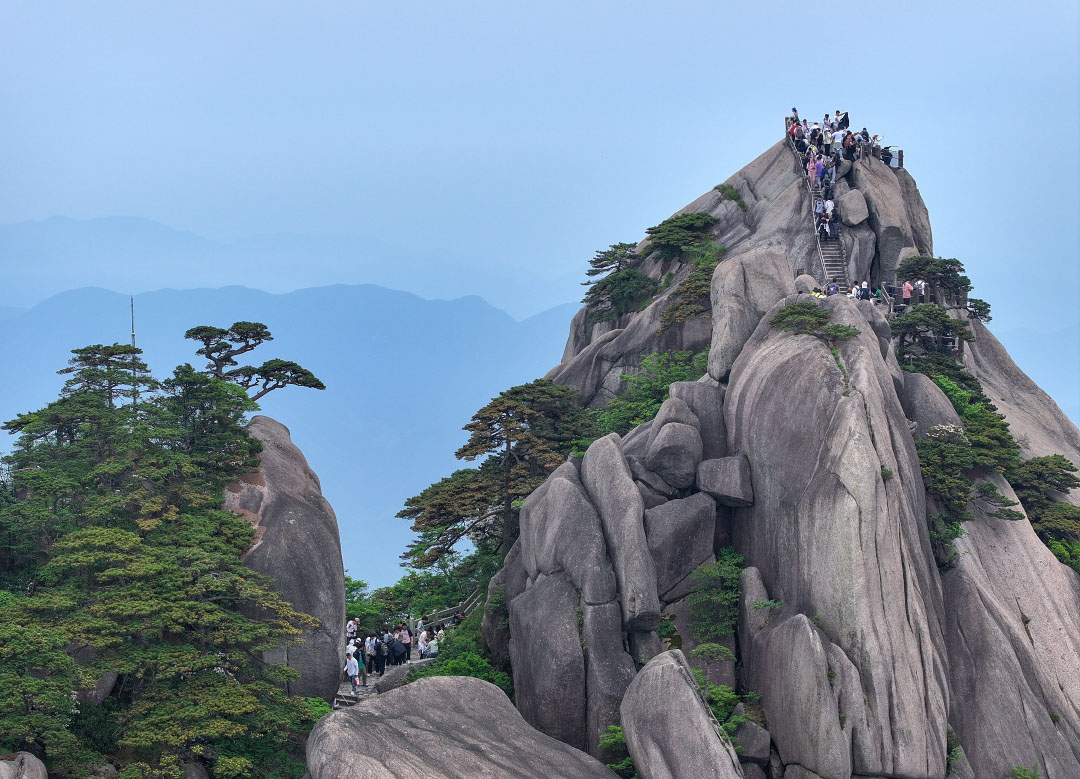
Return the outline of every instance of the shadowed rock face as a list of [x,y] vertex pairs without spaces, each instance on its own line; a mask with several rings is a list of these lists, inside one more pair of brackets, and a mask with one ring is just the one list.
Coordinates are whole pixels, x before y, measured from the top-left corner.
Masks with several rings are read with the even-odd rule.
[[38,758],[27,752],[18,752],[9,759],[0,760],[0,779],[47,779],[47,772],[45,766]]
[[321,626],[304,631],[303,642],[265,653],[268,662],[281,663],[301,672],[297,679],[286,684],[288,694],[332,699],[338,689],[343,662],[341,633],[345,618],[342,560],[337,522],[333,509],[322,495],[319,481],[299,449],[292,443],[288,428],[267,416],[254,416],[247,431],[262,443],[259,469],[228,488],[224,507],[238,512],[256,527],[255,541],[243,559],[253,569],[274,578],[276,590],[298,610],[319,618]]
[[537,777],[573,777],[583,779],[613,779],[617,776],[597,760],[528,726],[502,691],[487,682],[467,677],[429,677],[321,718],[307,740],[307,763],[311,779],[482,779],[533,779]]

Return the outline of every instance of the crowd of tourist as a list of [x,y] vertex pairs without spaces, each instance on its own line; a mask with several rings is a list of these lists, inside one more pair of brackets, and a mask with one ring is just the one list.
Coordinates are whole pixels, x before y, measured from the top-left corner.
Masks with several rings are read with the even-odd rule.
[[387,666],[407,664],[412,660],[414,643],[420,659],[437,657],[439,642],[445,635],[446,626],[442,624],[434,627],[425,626],[422,619],[417,621],[415,631],[405,622],[401,622],[380,634],[372,632],[363,635],[359,635],[359,621],[353,618],[346,624],[346,664],[343,670],[350,681],[354,694],[361,684],[366,685],[368,674],[383,674]]

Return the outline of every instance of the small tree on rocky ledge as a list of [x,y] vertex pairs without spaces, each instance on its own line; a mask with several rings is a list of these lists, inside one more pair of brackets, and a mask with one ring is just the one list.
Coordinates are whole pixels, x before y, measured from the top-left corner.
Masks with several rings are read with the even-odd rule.
[[266,325],[256,322],[239,321],[227,329],[211,326],[196,326],[185,332],[185,338],[200,342],[204,345],[195,353],[207,358],[206,374],[238,384],[246,389],[257,389],[251,400],[256,401],[272,391],[291,385],[324,390],[326,386],[313,373],[294,362],[278,359],[269,360],[258,366],[239,366],[236,357],[251,351],[273,338]]

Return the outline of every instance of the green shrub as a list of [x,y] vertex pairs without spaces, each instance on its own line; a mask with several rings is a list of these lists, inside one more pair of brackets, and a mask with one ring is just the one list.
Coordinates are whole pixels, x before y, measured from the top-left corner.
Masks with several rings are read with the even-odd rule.
[[691,593],[689,597],[691,629],[696,637],[703,641],[714,641],[732,635],[738,619],[739,581],[743,557],[733,549],[726,546],[720,550],[715,563],[700,566],[691,575]]
[[649,302],[658,289],[658,282],[636,268],[627,268],[612,273],[589,287],[588,291],[582,300],[589,309],[588,322],[592,323],[610,320],[627,313],[640,310]]
[[735,188],[726,184],[718,184],[713,189],[721,194],[724,199],[735,202],[743,212],[747,212],[747,206]]
[[693,247],[689,252],[692,269],[672,294],[672,300],[660,317],[661,332],[671,325],[679,323],[693,316],[711,313],[711,282],[713,273],[726,250],[722,245],[712,242]]
[[509,697],[513,698],[513,687],[511,678],[507,673],[497,670],[491,665],[490,661],[474,652],[464,652],[454,657],[445,659],[441,655],[440,646],[440,657],[431,665],[411,671],[409,675],[411,681],[421,678],[437,676],[461,676],[477,678],[494,684],[502,689]]
[[607,407],[596,412],[596,423],[601,436],[614,432],[624,435],[634,427],[653,418],[668,395],[668,389],[671,383],[682,381],[695,381],[705,373],[708,354],[706,350],[696,354],[688,351],[662,353],[653,353],[644,357],[639,372],[624,374],[620,379],[628,386],[625,392],[610,401]]
[[656,226],[648,228],[646,232],[650,240],[647,252],[656,252],[661,260],[681,260],[685,251],[708,239],[707,232],[716,222],[715,218],[703,213],[688,213],[676,215]]
[[625,736],[621,727],[614,725],[609,725],[605,734],[601,735],[598,745],[601,749],[609,750],[614,758],[614,762],[606,763],[607,767],[623,779],[638,779],[635,766],[628,753]]
[[1041,779],[1041,774],[1037,767],[1034,766],[1029,769],[1025,767],[1015,767],[1005,779]]

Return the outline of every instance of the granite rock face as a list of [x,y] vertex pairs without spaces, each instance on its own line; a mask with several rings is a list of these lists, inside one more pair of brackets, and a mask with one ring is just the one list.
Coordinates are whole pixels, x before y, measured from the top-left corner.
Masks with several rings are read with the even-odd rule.
[[[569,716],[575,724],[559,737],[589,749],[607,724],[622,724],[642,776],[699,776],[702,768],[780,779],[944,779],[946,731],[954,730],[968,756],[952,764],[950,779],[1003,776],[1015,765],[1037,765],[1044,778],[1079,775],[1080,578],[1056,561],[1025,523],[995,519],[974,506],[955,568],[939,572],[931,548],[926,515],[939,510],[927,497],[914,443],[932,426],[962,422],[943,392],[927,377],[900,370],[883,307],[838,296],[821,301],[801,293],[817,282],[807,194],[792,152],[781,142],[728,180],[747,205],[745,212],[714,191],[682,210],[716,218],[710,237],[728,248],[713,274],[709,314],[676,329],[659,326],[671,287],[643,311],[587,328],[580,314],[555,377],[576,387],[583,402],[603,406],[644,356],[706,324],[711,333],[708,373],[696,382],[675,382],[657,417],[626,434],[596,440],[583,458],[571,458],[525,504],[520,554],[508,556],[504,573],[519,707],[531,721],[551,689],[520,663],[546,662],[552,639],[534,626],[567,623],[558,641],[572,646]],[[737,633],[718,640],[739,658],[705,667],[710,681],[760,693],[768,729],[744,726],[749,748],[739,760],[717,755],[692,767],[679,760],[714,748],[715,723],[691,725],[693,706],[677,704],[676,728],[657,715],[656,698],[684,693],[674,678],[686,671],[663,647],[691,652],[698,642],[689,616],[689,575],[731,545],[744,556]],[[869,159],[843,165],[837,185],[850,280],[881,281],[906,257],[933,251],[926,208],[910,174]],[[1018,368],[981,322],[970,322],[977,339],[963,346],[963,361],[1010,423],[1025,457],[1059,453],[1080,464],[1080,432]],[[777,331],[769,323],[783,305],[811,300],[860,334],[830,348],[819,338]],[[687,270],[650,255],[640,269],[658,279],[671,269],[678,283]],[[661,603],[666,617],[663,643],[655,630]]]
[[44,764],[35,756],[27,752],[19,752],[4,759],[0,759],[0,779],[47,779],[47,772]]
[[[792,619],[799,614],[816,618],[825,634],[855,664],[867,710],[867,723],[850,722],[851,736],[867,748],[855,753],[854,773],[921,777],[944,774],[944,739],[948,713],[947,662],[941,624],[941,594],[924,520],[926,508],[918,462],[889,366],[882,358],[877,338],[852,300],[836,296],[823,302],[835,322],[860,328],[860,335],[838,345],[846,373],[842,373],[825,345],[811,336],[792,335],[769,327],[767,313],[732,369],[725,407],[730,450],[747,453],[753,479],[754,505],[734,510],[733,542],[749,564],[757,567],[771,597],[786,604],[774,628],[764,629],[742,655],[750,685],[762,694],[769,723],[791,705],[782,680],[804,679],[817,700],[824,700],[827,648],[821,634]],[[808,719],[772,730],[785,763],[796,763],[831,779],[845,779],[850,751],[836,724],[836,703],[804,713]],[[788,638],[777,645],[768,635],[781,629]],[[883,466],[894,475],[884,479]]]
[[[675,650],[655,656],[637,675],[627,691],[621,707],[623,727],[628,749],[638,773],[645,779],[682,779],[686,777],[707,777],[711,779],[742,779],[742,773],[735,750],[702,701],[689,666],[680,651]],[[663,713],[658,717],[658,705]]]
[[253,569],[274,578],[277,591],[298,610],[320,619],[320,627],[304,630],[303,642],[264,653],[267,662],[282,663],[300,672],[299,678],[285,684],[288,694],[333,699],[338,689],[343,662],[342,633],[345,620],[345,602],[339,532],[334,510],[322,495],[320,482],[282,424],[266,416],[253,416],[247,432],[262,443],[259,469],[228,487],[224,507],[236,511],[255,527],[255,540],[243,559]]
[[[1036,536],[1028,522],[997,519],[974,503],[975,520],[966,524],[966,535],[957,542],[957,566],[944,574],[947,639],[951,661],[952,721],[976,776],[1005,776],[1016,766],[1037,766],[1044,779],[1061,779],[1080,776],[1080,659],[1080,576],[1060,563]],[[1005,497],[1016,500],[1010,486],[998,475],[990,480]]]
[[388,694],[370,698],[357,705],[331,713],[318,722],[307,740],[307,764],[311,779],[414,779],[419,776],[434,779],[532,779],[538,776],[613,779],[616,775],[595,759],[528,726],[502,691],[487,682],[467,677],[431,677],[418,680]]

